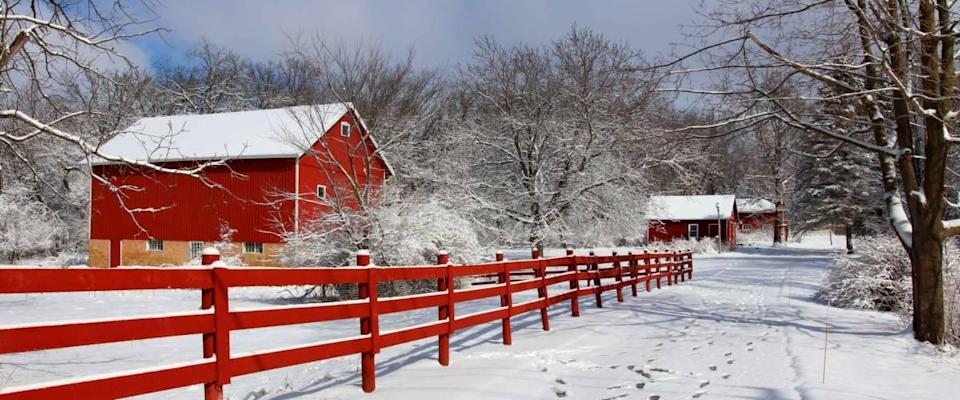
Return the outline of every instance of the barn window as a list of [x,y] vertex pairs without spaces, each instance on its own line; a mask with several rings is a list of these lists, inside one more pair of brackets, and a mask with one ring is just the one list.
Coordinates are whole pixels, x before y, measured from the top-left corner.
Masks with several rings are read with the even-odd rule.
[[163,251],[164,249],[164,243],[162,240],[150,239],[147,242],[147,250],[150,251]]
[[196,259],[200,257],[202,253],[203,246],[203,242],[192,241],[189,248],[190,254],[190,259]]
[[319,198],[326,198],[327,196],[327,190],[326,186],[322,185],[318,185],[317,188],[316,192],[316,196]]
[[351,133],[351,126],[349,122],[341,122],[340,129],[341,127],[341,135],[345,137],[349,137]]
[[699,232],[699,225],[697,224],[688,224],[688,237],[691,238],[698,238],[700,237]]
[[264,252],[263,243],[261,242],[244,242],[244,253],[253,254],[261,254]]

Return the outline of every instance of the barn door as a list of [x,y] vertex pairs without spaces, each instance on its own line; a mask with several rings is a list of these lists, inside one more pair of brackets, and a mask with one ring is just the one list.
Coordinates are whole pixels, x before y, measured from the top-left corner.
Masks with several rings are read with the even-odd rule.
[[718,224],[709,224],[708,227],[708,236],[711,237],[716,237],[719,235],[718,230],[719,227]]
[[117,240],[110,240],[110,259],[109,264],[111,268],[118,267],[121,262],[121,242],[118,238]]

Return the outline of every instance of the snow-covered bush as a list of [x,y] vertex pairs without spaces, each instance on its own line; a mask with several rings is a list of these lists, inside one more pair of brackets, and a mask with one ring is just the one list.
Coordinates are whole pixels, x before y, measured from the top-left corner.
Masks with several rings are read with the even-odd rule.
[[770,246],[773,242],[773,232],[767,229],[757,229],[749,231],[742,231],[737,233],[737,243],[744,246]]
[[61,247],[64,230],[63,223],[57,215],[42,203],[31,199],[26,192],[13,188],[14,189],[0,194],[0,255],[4,256],[11,263],[22,257],[44,255],[57,251]]
[[667,242],[650,242],[645,248],[651,252],[658,251],[684,251],[689,250],[696,254],[717,254],[717,239],[706,238],[702,239],[677,239]]
[[[906,323],[912,319],[912,291],[910,259],[897,239],[891,236],[882,235],[862,238],[859,244],[859,251],[855,254],[839,256],[835,259],[833,268],[822,288],[817,294],[818,298],[835,306],[841,307],[896,312]],[[944,277],[945,306],[947,317],[947,330],[948,340],[955,344],[960,344],[960,257],[957,257],[960,247],[948,242],[945,250]]]
[[[352,264],[355,252],[364,245],[369,248],[373,264],[383,266],[435,265],[437,253],[447,250],[453,263],[477,262],[482,256],[483,250],[472,222],[435,200],[413,201],[409,200],[370,210],[368,218],[370,230],[366,238],[356,237],[345,230],[340,229],[326,216],[306,224],[300,232],[288,234],[285,238],[287,245],[281,253],[281,261],[294,266],[343,266]],[[323,299],[333,299],[353,296],[355,288],[351,285],[338,285],[334,287],[305,288],[301,291],[290,291],[298,297],[319,297]],[[388,296],[421,292],[429,287],[435,289],[435,282],[393,282],[381,286],[381,295]],[[360,224],[363,220],[359,214],[350,219]]]

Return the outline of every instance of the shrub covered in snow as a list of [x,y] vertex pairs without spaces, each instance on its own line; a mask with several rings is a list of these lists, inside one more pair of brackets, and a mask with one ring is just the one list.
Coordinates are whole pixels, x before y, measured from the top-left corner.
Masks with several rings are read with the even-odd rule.
[[695,254],[717,254],[717,243],[716,239],[704,238],[706,239],[678,239],[668,242],[649,242],[645,249],[652,252],[661,251],[683,251],[690,250]]
[[43,203],[31,198],[28,192],[17,187],[0,194],[0,254],[12,263],[23,257],[46,255],[57,250],[61,246],[65,232],[64,225],[57,214],[53,212]]
[[[897,239],[891,236],[882,235],[861,238],[858,253],[840,256],[835,259],[833,269],[816,297],[835,306],[842,307],[895,312],[905,321],[910,321],[912,313],[912,292],[910,259]],[[945,253],[944,278],[945,305],[947,316],[948,341],[960,345],[960,257],[957,257],[960,246],[948,243]]]
[[770,246],[773,242],[773,232],[767,229],[755,229],[755,230],[739,232],[737,234],[737,243],[744,246]]

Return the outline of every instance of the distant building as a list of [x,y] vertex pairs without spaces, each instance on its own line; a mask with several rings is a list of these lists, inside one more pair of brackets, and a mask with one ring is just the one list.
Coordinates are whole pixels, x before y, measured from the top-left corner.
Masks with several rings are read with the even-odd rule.
[[[323,200],[337,191],[352,191],[351,182],[359,182],[361,187],[375,192],[392,172],[387,162],[376,153],[376,144],[350,102],[323,105],[199,115],[183,115],[143,118],[104,145],[102,149],[105,154],[172,168],[190,168],[205,162],[222,160],[226,165],[207,167],[202,173],[202,179],[175,173],[159,172],[121,162],[98,162],[92,168],[96,177],[91,182],[89,265],[96,267],[111,267],[125,265],[180,265],[198,257],[203,248],[221,241],[225,231],[232,232],[230,248],[248,265],[278,265],[276,257],[283,245],[281,233],[300,229],[300,223],[331,209]],[[117,193],[117,187],[136,187]],[[291,132],[298,141],[292,144]]]
[[[739,228],[740,232],[749,232],[758,230],[773,233],[776,220],[777,207],[775,203],[766,199],[756,198],[737,198],[736,203],[738,212]],[[788,231],[786,217],[784,212],[782,224],[782,236],[786,239]]]
[[647,240],[651,242],[664,241],[670,241],[676,239],[692,239],[715,238],[720,235],[722,242],[728,246],[736,246],[737,214],[735,195],[697,195],[695,196],[655,196],[650,199],[646,215],[649,223]]

